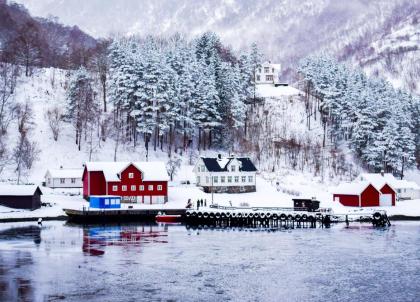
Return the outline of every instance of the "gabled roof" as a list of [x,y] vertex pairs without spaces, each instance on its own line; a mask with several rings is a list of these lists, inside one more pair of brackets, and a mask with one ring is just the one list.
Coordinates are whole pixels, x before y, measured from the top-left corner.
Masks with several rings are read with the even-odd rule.
[[202,159],[208,171],[213,172],[220,172],[227,171],[226,165],[223,166],[223,169],[219,164],[217,158],[208,158],[202,157]]
[[369,182],[365,181],[359,181],[361,182],[343,183],[336,187],[334,191],[333,190],[333,194],[356,195],[360,195],[369,185],[372,185],[378,192],[378,189],[373,185]]
[[214,157],[201,157],[208,171],[213,172],[227,172],[229,164],[235,159],[239,161],[240,163],[239,171],[246,172],[256,172],[257,170],[255,166],[249,157],[227,157],[219,159],[220,158]]
[[63,169],[59,168],[61,169],[48,169],[46,173],[46,177],[48,174],[53,178],[82,178],[83,170],[84,169]]
[[33,196],[38,189],[40,194],[42,195],[42,191],[40,189],[37,185],[0,185],[0,196]]
[[241,162],[240,171],[251,172],[256,172],[257,170],[257,169],[253,163],[250,159],[251,158],[245,157],[238,157],[237,160]]
[[132,163],[139,171],[143,172],[143,181],[168,181],[169,177],[164,163],[162,162],[87,162],[85,165],[87,171],[103,171],[106,181],[120,181],[119,174],[124,170]]
[[394,176],[392,174],[388,173],[384,173],[384,175],[383,175],[379,173],[362,173],[359,177],[359,179],[363,181],[367,181],[371,183],[376,187],[378,188],[382,188],[385,184],[387,184],[392,187],[394,184],[396,180]]

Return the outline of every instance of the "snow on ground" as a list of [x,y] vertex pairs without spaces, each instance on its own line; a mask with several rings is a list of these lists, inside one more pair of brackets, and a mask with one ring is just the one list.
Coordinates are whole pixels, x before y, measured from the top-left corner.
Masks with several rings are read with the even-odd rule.
[[275,86],[271,84],[260,84],[256,86],[256,90],[258,97],[268,98],[285,97],[292,96],[303,95],[303,92],[291,86]]

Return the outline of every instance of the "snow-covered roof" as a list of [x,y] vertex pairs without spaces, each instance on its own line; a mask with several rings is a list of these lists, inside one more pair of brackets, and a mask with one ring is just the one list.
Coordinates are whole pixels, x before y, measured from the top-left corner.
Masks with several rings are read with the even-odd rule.
[[42,193],[38,186],[36,185],[0,185],[0,196],[33,196],[37,189]]
[[257,170],[255,166],[249,157],[235,157],[229,156],[231,157],[221,157],[223,158],[215,157],[201,157],[202,160],[208,171],[213,172],[226,172],[229,164],[232,160],[236,159],[240,164],[239,171],[244,172],[256,172]]
[[291,86],[276,86],[272,84],[257,84],[256,87],[256,93],[258,97],[268,98],[272,98],[286,96],[293,96],[302,95],[301,91]]
[[416,183],[414,181],[400,180],[396,179],[393,184],[394,188],[397,189],[407,189],[420,190],[420,186]]
[[67,169],[62,168],[58,169],[48,169],[46,173],[46,177],[48,175],[53,178],[82,178],[83,170],[84,169]]
[[88,171],[103,171],[106,181],[119,181],[119,174],[131,164],[132,164],[138,169],[143,172],[143,181],[168,181],[169,177],[164,163],[162,162],[87,162],[85,165]]
[[372,183],[376,187],[380,188],[387,183],[391,186],[393,186],[393,185],[396,180],[394,176],[392,174],[388,173],[384,173],[383,175],[380,173],[362,173],[358,178],[362,181],[368,181]]
[[274,68],[278,70],[281,68],[281,64],[276,63],[272,63],[267,61],[261,64],[262,67],[266,67],[268,66]]
[[367,181],[362,181],[358,182],[346,183],[341,183],[341,184],[337,186],[333,192],[333,194],[339,194],[356,195],[360,195],[371,183]]

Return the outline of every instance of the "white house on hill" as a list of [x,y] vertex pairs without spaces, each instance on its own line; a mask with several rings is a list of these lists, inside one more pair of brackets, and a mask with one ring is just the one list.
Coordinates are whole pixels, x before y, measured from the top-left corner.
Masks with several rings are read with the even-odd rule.
[[196,182],[197,186],[202,186],[205,192],[226,193],[235,193],[256,192],[256,174],[257,170],[255,166],[248,157],[236,157],[232,156],[226,157],[219,156],[217,157],[201,157],[196,164],[193,170],[196,176]]
[[82,179],[83,169],[67,169],[62,168],[58,169],[48,169],[45,175],[45,186],[52,188],[82,188],[83,186]]
[[261,66],[256,70],[255,75],[255,83],[258,84],[274,84],[279,83],[279,75],[281,67],[281,65],[279,64],[274,64],[270,62],[265,62],[261,64]]

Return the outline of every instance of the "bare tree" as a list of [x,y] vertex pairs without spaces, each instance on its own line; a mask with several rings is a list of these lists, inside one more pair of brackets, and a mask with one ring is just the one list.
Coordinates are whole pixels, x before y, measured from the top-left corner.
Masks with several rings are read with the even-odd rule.
[[[18,68],[12,64],[4,62],[0,62],[0,133],[5,134],[10,123],[13,119],[14,107],[13,100],[13,96],[14,90],[16,86],[16,82],[18,74]],[[0,59],[4,59],[4,57],[0,58]]]
[[28,134],[32,128],[33,124],[32,118],[33,112],[31,107],[29,103],[23,104],[18,104],[16,108],[16,117],[18,128],[19,135],[19,139],[17,144],[13,151],[13,159],[16,165],[17,179],[17,183],[19,184],[22,174],[22,173],[30,170],[35,160],[37,160],[40,152],[37,147],[36,142],[30,142],[28,138]]
[[173,176],[175,176],[177,172],[181,165],[181,160],[180,158],[176,156],[171,156],[173,157],[170,157],[166,165],[166,168],[172,182],[173,179]]
[[3,140],[4,136],[0,134],[0,176],[8,161],[8,154],[7,150],[6,145]]
[[50,128],[52,132],[54,140],[57,141],[58,139],[61,128],[61,125],[64,119],[64,117],[63,112],[61,108],[57,106],[55,106],[47,110],[46,114]]

